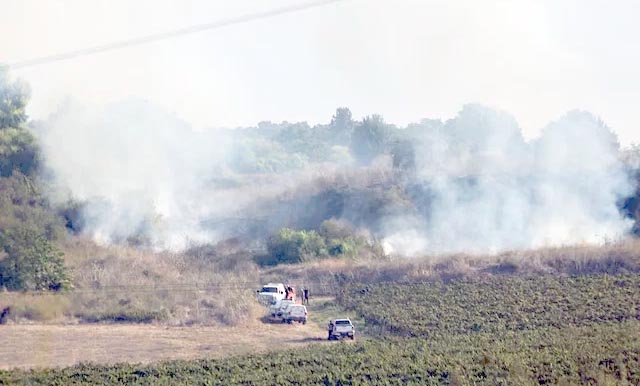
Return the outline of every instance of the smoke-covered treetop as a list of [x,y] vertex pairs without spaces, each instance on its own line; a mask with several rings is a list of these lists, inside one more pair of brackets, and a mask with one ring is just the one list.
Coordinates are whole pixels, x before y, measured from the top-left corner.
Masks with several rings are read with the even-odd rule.
[[616,137],[601,120],[584,111],[573,111],[546,126],[538,139],[526,141],[515,118],[507,113],[475,104],[465,105],[457,115],[449,120],[427,119],[402,127],[386,122],[380,114],[355,119],[347,107],[340,107],[325,123],[312,126],[305,122],[261,122],[252,127],[195,131],[181,119],[146,102],[132,100],[93,110],[70,103],[39,126],[47,166],[55,177],[59,201],[73,200],[75,231],[86,233],[103,242],[133,241],[158,248],[183,248],[195,244],[216,242],[232,237],[263,243],[282,228],[316,231],[329,219],[344,221],[371,240],[382,244],[387,252],[407,255],[464,251],[478,252],[583,242],[597,243],[629,233],[633,222],[620,211],[620,202],[633,194],[634,185],[622,162]]
[[27,116],[25,111],[30,92],[28,87],[25,82],[11,80],[5,67],[0,64],[0,129],[12,127],[19,127],[26,122]]

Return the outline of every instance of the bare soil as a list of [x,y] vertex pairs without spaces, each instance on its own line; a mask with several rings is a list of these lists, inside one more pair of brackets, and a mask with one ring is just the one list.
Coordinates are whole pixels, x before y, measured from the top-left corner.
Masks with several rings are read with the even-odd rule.
[[77,325],[0,325],[0,369],[49,367],[66,367],[82,362],[91,362],[105,364],[124,362],[143,363],[177,359],[214,358],[232,355],[270,351],[304,346],[312,342],[326,342],[325,330],[315,323],[299,324],[273,324],[256,321],[247,326],[239,327],[213,327],[209,326],[175,327],[155,325],[114,324],[106,325],[95,324]]

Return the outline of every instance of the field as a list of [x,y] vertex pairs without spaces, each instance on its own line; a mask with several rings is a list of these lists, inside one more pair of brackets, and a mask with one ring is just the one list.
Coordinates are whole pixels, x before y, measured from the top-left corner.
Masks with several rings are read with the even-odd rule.
[[546,276],[524,277],[488,277],[483,279],[463,280],[446,283],[409,283],[405,284],[381,283],[370,285],[351,285],[342,294],[339,300],[342,305],[365,318],[367,324],[381,326],[382,330],[406,336],[428,336],[441,333],[452,334],[467,334],[471,332],[482,332],[501,334],[507,331],[518,331],[618,323],[623,321],[640,319],[640,276],[634,275],[621,276],[600,275],[596,276],[562,277]]
[[[349,342],[314,344],[267,354],[246,354],[236,351],[224,358],[177,361],[143,364],[82,364],[62,369],[0,372],[0,384],[240,384],[263,385],[282,384],[517,384],[640,384],[640,278],[636,275],[592,275],[575,277],[533,276],[498,276],[444,282],[355,284],[345,288],[336,304],[325,298],[312,303],[312,311],[319,314],[312,320],[320,324],[329,313],[344,312],[359,319],[359,331],[364,331],[353,344]],[[272,325],[276,328],[289,326]]]
[[637,323],[625,322],[618,325],[605,325],[592,328],[570,328],[566,330],[549,330],[537,333],[526,332],[521,334],[511,332],[499,337],[481,333],[468,336],[452,336],[424,339],[387,338],[379,340],[369,340],[355,344],[339,343],[263,355],[253,355],[212,360],[177,361],[148,365],[123,364],[114,366],[80,365],[60,370],[42,370],[31,372],[0,373],[0,380],[6,383],[18,382],[26,384],[205,384],[215,385],[240,384],[262,385],[285,384],[472,384],[577,384],[581,383],[604,384],[623,384],[622,377],[631,385],[639,382],[640,329]]
[[283,326],[276,324],[264,324],[257,322],[240,327],[217,326],[172,327],[158,325],[126,324],[46,325],[0,325],[0,369],[71,366],[83,362],[91,362],[101,364],[111,364],[121,362],[144,363],[175,359],[218,358],[226,356],[269,351],[276,347],[281,349],[300,347],[319,340],[326,333],[312,323],[305,326],[295,324]]

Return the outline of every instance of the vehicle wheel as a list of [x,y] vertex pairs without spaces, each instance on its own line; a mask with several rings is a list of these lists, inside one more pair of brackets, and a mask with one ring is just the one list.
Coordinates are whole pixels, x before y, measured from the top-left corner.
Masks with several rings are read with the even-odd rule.
[[350,337],[351,340],[354,340],[355,338],[354,334],[353,336],[352,334]]
[[302,324],[306,324],[307,320],[306,322],[306,319],[302,321]]

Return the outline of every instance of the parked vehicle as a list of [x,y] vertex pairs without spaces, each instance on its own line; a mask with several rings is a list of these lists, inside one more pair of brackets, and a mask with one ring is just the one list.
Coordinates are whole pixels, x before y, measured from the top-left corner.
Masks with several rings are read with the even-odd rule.
[[295,302],[292,300],[283,299],[283,300],[276,301],[274,304],[270,305],[269,309],[269,313],[271,317],[278,318],[282,318],[283,314],[287,313],[289,307],[295,305]]
[[353,340],[355,337],[355,328],[350,320],[345,318],[346,319],[342,319],[330,320],[328,328],[328,340],[336,340],[340,339],[344,337],[348,337]]
[[296,305],[291,305],[284,311],[282,316],[283,318],[283,322],[286,322],[290,324],[295,321],[306,325],[308,314],[307,310],[305,305],[294,304]]
[[271,305],[281,300],[285,299],[285,288],[284,284],[280,283],[271,283],[264,285],[262,289],[257,291],[258,293],[258,301],[262,304],[267,305]]

